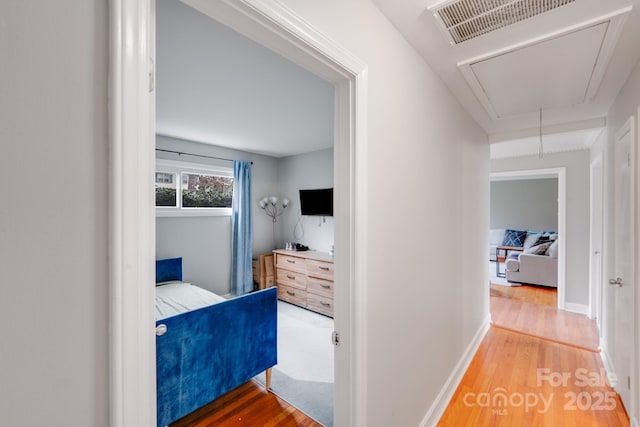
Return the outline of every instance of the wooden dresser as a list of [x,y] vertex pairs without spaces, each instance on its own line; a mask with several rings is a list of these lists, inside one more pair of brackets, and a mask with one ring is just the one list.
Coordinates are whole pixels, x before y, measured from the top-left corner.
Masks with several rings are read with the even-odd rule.
[[326,253],[311,251],[274,250],[275,257],[276,283],[278,290],[278,298],[282,300],[328,316],[333,317],[334,309],[334,270],[333,257]]

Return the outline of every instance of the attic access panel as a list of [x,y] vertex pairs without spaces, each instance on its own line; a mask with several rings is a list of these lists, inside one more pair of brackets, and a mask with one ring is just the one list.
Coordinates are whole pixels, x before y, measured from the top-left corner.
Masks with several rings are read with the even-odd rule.
[[571,33],[474,62],[469,65],[474,78],[480,86],[482,92],[498,118],[529,113],[541,107],[546,110],[582,104],[585,102],[608,26],[606,22]]
[[533,17],[571,3],[576,0],[456,0],[444,2],[429,8],[455,45],[482,35]]

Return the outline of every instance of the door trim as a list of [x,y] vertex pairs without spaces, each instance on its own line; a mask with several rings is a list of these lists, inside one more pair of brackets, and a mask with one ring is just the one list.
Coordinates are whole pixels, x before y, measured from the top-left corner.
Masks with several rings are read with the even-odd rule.
[[[602,331],[602,283],[604,279],[603,270],[604,216],[604,157],[601,151],[590,163],[590,249],[589,290],[589,317],[596,320],[599,330]],[[596,250],[593,243],[597,232],[600,242],[599,255],[599,277],[593,277],[594,257]],[[600,203],[598,206],[594,205],[595,186],[596,178],[600,183]],[[594,229],[594,215],[600,215],[600,228]],[[598,167],[600,172],[598,176],[595,175]]]
[[[155,375],[154,286],[143,286],[154,282],[155,228],[153,181],[155,136],[153,93],[149,93],[149,77],[153,72],[155,34],[153,10],[154,0],[110,0],[110,117],[110,250],[110,407],[111,425],[115,427],[154,426],[156,417]],[[266,46],[335,85],[335,170],[336,226],[335,247],[336,285],[335,324],[341,335],[341,344],[336,349],[335,421],[337,425],[367,426],[365,402],[367,354],[366,350],[366,265],[366,159],[368,80],[366,64],[320,33],[276,0],[219,0],[215,2],[193,0],[186,3],[206,9],[208,15]]]

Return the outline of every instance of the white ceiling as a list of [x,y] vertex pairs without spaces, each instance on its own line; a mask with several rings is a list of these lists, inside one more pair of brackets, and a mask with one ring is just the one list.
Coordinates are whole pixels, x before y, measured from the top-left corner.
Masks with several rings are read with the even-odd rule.
[[[425,59],[469,113],[489,135],[489,140],[498,146],[492,149],[492,157],[537,154],[540,126],[540,107],[544,115],[545,153],[588,148],[604,126],[608,109],[640,57],[640,0],[579,0],[551,11],[455,45],[429,9],[450,0],[372,0]],[[176,0],[157,0],[157,133],[165,135],[280,157],[332,147],[333,142],[333,86],[282,57]]]
[[[640,0],[579,0],[551,11],[455,45],[429,9],[449,2],[440,0],[372,0],[431,66],[467,110],[490,136],[493,143],[538,136],[540,107],[543,111],[545,128],[571,128],[579,133],[584,129],[583,138],[599,130],[613,101],[640,57]],[[573,147],[575,142],[567,142],[567,147]]]
[[334,86],[236,32],[224,26],[177,0],[157,0],[156,130],[158,134],[278,157],[325,149],[333,146]]

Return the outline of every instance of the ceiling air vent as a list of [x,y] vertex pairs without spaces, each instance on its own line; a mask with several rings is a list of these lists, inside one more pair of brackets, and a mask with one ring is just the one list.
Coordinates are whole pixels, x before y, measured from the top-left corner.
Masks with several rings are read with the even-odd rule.
[[454,44],[458,44],[490,32],[538,15],[568,4],[576,0],[455,0],[442,3],[430,8],[449,34]]

